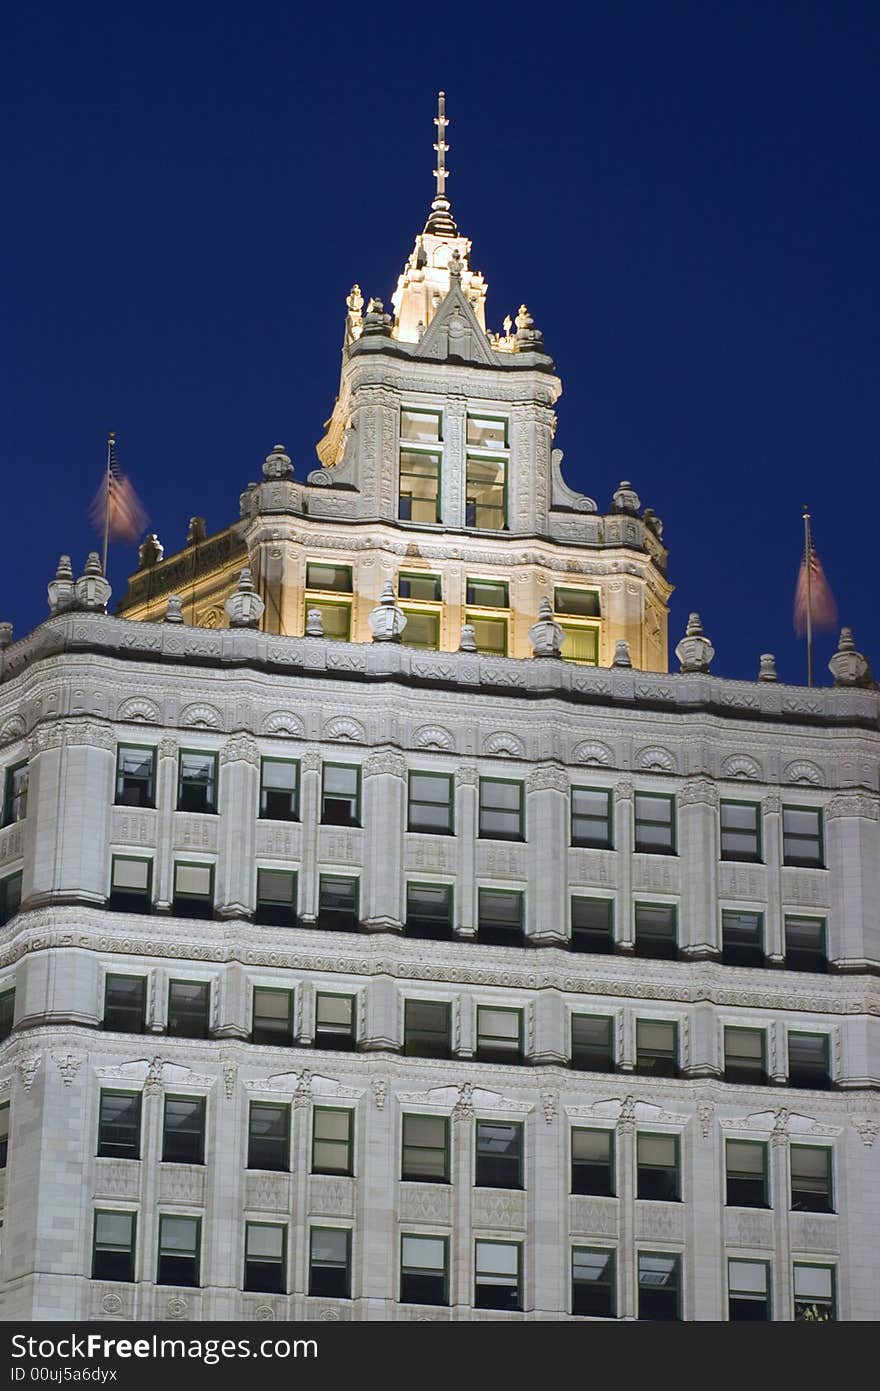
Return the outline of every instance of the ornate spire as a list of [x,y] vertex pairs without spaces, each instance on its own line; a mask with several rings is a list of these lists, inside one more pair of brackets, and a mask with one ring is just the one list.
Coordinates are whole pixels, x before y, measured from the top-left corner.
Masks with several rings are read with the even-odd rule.
[[431,207],[431,211],[423,232],[439,236],[457,237],[458,233],[457,226],[451,214],[451,205],[445,191],[446,181],[449,176],[446,166],[445,157],[449,147],[445,139],[446,128],[449,123],[445,113],[445,92],[441,91],[438,95],[438,114],[434,119],[434,123],[437,128],[437,139],[433,147],[437,154],[437,166],[434,172],[437,188]]

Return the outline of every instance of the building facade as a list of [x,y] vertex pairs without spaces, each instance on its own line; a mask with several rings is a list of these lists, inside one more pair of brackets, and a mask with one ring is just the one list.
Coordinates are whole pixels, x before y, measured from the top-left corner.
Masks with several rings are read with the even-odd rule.
[[445,112],[440,104],[437,195],[393,296],[393,316],[354,287],[347,303],[341,387],[312,471],[301,483],[281,445],[242,495],[239,521],[211,538],[194,518],[186,548],[168,559],[152,536],[116,613],[94,557],[76,581],[65,557],[49,587],[50,618],[18,642],[0,628],[0,757],[4,794],[0,850],[0,1295],[4,1319],[869,1319],[878,1317],[880,1131],[880,696],[846,632],[827,689],[782,686],[765,658],[757,682],[721,680],[695,615],[668,673],[666,556],[658,517],[622,482],[606,515],[565,483],[554,439],[560,382],[527,308],[496,334],[486,328],[485,289],[445,197]]

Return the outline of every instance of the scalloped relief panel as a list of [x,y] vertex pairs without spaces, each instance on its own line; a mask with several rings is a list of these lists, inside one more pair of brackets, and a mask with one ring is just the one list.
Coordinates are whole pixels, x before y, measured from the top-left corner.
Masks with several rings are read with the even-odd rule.
[[222,725],[221,713],[214,707],[207,704],[194,704],[183,708],[180,717],[180,725],[184,727],[196,727],[214,729],[219,729]]
[[573,761],[584,764],[590,764],[602,766],[610,766],[613,761],[612,751],[603,743],[595,741],[585,741],[580,743],[574,748],[572,756]]
[[451,751],[454,747],[454,738],[448,729],[438,726],[423,726],[415,731],[413,737],[413,743],[418,748],[428,749],[432,748],[440,750]]
[[263,721],[260,728],[260,732],[265,735],[282,734],[299,738],[305,737],[305,728],[304,723],[300,717],[292,713],[283,711],[276,711],[267,716]]
[[122,702],[116,713],[116,719],[120,721],[162,724],[162,716],[158,704],[144,697],[132,697]]
[[525,747],[522,741],[515,735],[505,732],[501,732],[489,736],[484,742],[482,751],[486,754],[521,758],[525,757]]
[[737,755],[726,758],[721,767],[721,773],[723,777],[748,780],[763,781],[763,771],[761,765],[754,759],[745,755]]
[[5,721],[0,730],[0,744],[8,743],[24,737],[26,730],[24,718],[18,715],[14,715]]
[[667,749],[656,746],[652,746],[641,750],[636,759],[636,768],[643,770],[653,770],[673,773],[677,771],[677,764],[674,755]]
[[822,772],[818,766],[806,760],[798,760],[786,765],[783,775],[783,781],[791,783],[797,783],[816,786],[822,786],[825,780]]
[[328,740],[356,742],[366,743],[365,731],[360,723],[350,718],[340,717],[329,722],[325,727],[323,737]]

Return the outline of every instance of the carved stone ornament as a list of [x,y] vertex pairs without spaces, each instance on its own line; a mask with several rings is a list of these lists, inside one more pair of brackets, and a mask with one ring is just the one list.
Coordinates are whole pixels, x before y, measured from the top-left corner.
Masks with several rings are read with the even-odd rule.
[[250,568],[245,566],[240,573],[237,589],[226,601],[224,607],[229,618],[230,626],[234,628],[257,628],[265,609],[265,604],[255,589]]
[[362,777],[367,778],[383,774],[395,776],[401,779],[405,778],[407,770],[407,763],[405,757],[397,751],[390,749],[378,751],[368,756],[362,766]]
[[0,622],[0,652],[11,646],[13,638],[13,623],[6,621]]
[[70,1053],[62,1054],[53,1052],[52,1056],[60,1071],[65,1088],[71,1086],[83,1061],[82,1056]]
[[685,783],[678,794],[679,806],[698,805],[703,805],[714,808],[718,806],[719,800],[718,790],[714,783],[706,779],[695,779]]
[[826,819],[830,820],[842,817],[854,817],[875,821],[880,819],[880,801],[875,794],[858,791],[843,791],[835,794],[825,808]]
[[712,643],[705,637],[699,614],[690,613],[685,636],[674,649],[680,664],[681,671],[685,673],[708,672],[715,653]]
[[527,791],[532,792],[551,790],[567,793],[569,789],[569,777],[565,769],[561,764],[548,763],[535,768],[529,775],[527,779]]
[[224,1093],[227,1100],[232,1100],[235,1093],[235,1089],[238,1073],[238,1067],[233,1061],[224,1061],[222,1065],[224,1084]]
[[164,557],[164,547],[155,533],[149,533],[138,549],[139,569],[149,568],[161,562]]
[[174,758],[177,756],[178,748],[177,740],[169,736],[161,738],[158,745],[158,753],[160,758]]
[[25,1091],[30,1091],[40,1066],[41,1056],[38,1052],[20,1057],[17,1062],[17,1066],[22,1085]]
[[632,782],[628,780],[622,780],[615,785],[614,794],[616,801],[632,801],[634,793],[634,787]]
[[54,614],[63,612],[74,607],[76,601],[74,579],[70,556],[63,554],[60,558],[54,579],[48,584],[48,599],[50,612]]
[[714,1102],[704,1098],[697,1101],[697,1114],[699,1121],[703,1140],[708,1140],[710,1136],[711,1130],[712,1119],[714,1112]]
[[154,1056],[149,1064],[144,1083],[144,1095],[157,1095],[161,1093],[163,1080],[164,1060],[158,1056]]
[[632,515],[637,515],[641,505],[641,500],[628,480],[622,480],[612,497],[612,511]]
[[455,771],[455,782],[456,786],[467,786],[476,787],[479,780],[479,771],[475,766],[469,765],[461,765]]
[[528,636],[535,658],[551,657],[559,658],[565,637],[564,629],[554,620],[551,601],[545,596],[539,602],[537,622],[529,629]]
[[468,623],[462,626],[458,652],[477,653],[477,646],[474,627]]
[[774,654],[761,654],[759,659],[760,665],[757,680],[760,682],[778,682],[778,678]]
[[306,618],[305,635],[308,637],[324,637],[323,616],[322,611],[316,608],[310,608],[307,613]]
[[265,480],[288,479],[292,477],[294,472],[290,457],[286,454],[284,444],[275,444],[271,453],[267,455],[262,467],[263,476]]
[[458,1093],[458,1099],[453,1109],[453,1116],[460,1120],[472,1119],[474,1115],[473,1093],[474,1083],[464,1083],[459,1086]]
[[300,764],[303,774],[310,773],[316,773],[320,770],[321,764],[321,757],[318,751],[314,750],[307,750],[301,755]]
[[259,769],[261,760],[259,748],[255,740],[246,734],[239,734],[234,736],[225,743],[220,752],[220,759],[221,765],[237,762],[246,762]]
[[83,610],[104,614],[113,590],[103,574],[100,558],[97,552],[91,552],[88,557],[83,574],[75,583],[75,595],[76,607]]
[[629,1134],[634,1133],[636,1121],[636,1103],[635,1098],[631,1095],[627,1095],[622,1102],[621,1108],[618,1119],[618,1128],[622,1134]]
[[864,655],[856,651],[852,631],[848,626],[841,629],[837,652],[832,657],[828,664],[836,686],[871,688],[875,686],[869,662]]
[[556,1117],[559,1099],[557,1093],[547,1091],[541,1093],[540,1098],[541,1106],[546,1125],[551,1125]]
[[629,643],[626,639],[620,639],[616,641],[614,657],[611,665],[618,668],[631,668],[632,664]]
[[876,1120],[863,1115],[852,1119],[852,1123],[853,1127],[860,1136],[863,1142],[866,1147],[872,1147],[877,1135],[880,1130],[880,1123]]
[[172,624],[183,624],[184,620],[183,613],[183,601],[181,596],[174,594],[168,596],[166,605],[166,609],[162,622]]
[[386,1102],[388,1091],[388,1084],[384,1079],[374,1078],[372,1082],[372,1089],[374,1101],[377,1109],[383,1110]]
[[368,619],[374,642],[399,642],[407,624],[407,618],[402,609],[397,606],[393,583],[388,579],[383,586],[379,603],[369,614]]

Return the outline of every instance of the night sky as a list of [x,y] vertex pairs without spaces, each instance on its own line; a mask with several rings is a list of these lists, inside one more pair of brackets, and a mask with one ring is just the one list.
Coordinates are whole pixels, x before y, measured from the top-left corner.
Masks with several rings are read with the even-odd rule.
[[[168,553],[183,544],[189,515],[203,513],[212,532],[238,517],[238,497],[276,440],[285,443],[302,480],[336,396],[345,296],[354,280],[387,303],[432,198],[435,91],[446,88],[452,209],[488,282],[491,327],[526,301],[564,380],[557,434],[568,482],[608,507],[613,488],[626,477],[664,521],[673,593],[670,648],[696,608],[716,646],[715,672],[752,680],[762,651],[775,651],[782,680],[805,681],[804,646],[793,636],[792,603],[802,543],[801,503],[812,504],[816,544],[845,622],[880,669],[877,611],[878,425],[878,147],[880,143],[880,6],[873,0],[524,4],[307,6],[271,3],[24,5],[13,0],[4,13],[0,108],[4,144],[2,245],[5,310],[0,427],[3,477],[0,615],[21,635],[46,616],[45,587],[63,550],[79,572],[95,539],[86,512],[101,478],[107,429]],[[116,545],[109,566],[117,598],[137,560],[134,546]],[[827,682],[832,636],[817,640],[817,680]]]

